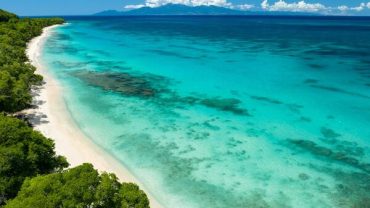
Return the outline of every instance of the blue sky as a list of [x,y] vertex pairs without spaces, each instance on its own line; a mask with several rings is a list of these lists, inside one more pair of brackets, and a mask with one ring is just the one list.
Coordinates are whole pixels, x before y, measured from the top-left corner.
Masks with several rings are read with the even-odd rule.
[[214,5],[237,9],[244,10],[286,11],[303,12],[310,12],[326,14],[360,15],[370,15],[370,0],[284,0],[64,0],[60,1],[48,0],[0,0],[0,8],[11,11],[19,15],[29,16],[36,15],[81,15],[92,14],[100,11],[112,9],[117,10],[124,10],[146,6],[156,7],[168,3],[180,3],[192,6],[201,5]]

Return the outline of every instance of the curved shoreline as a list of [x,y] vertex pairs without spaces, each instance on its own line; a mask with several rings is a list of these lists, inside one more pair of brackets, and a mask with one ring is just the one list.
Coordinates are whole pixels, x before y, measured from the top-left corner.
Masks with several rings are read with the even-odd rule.
[[51,34],[52,30],[61,25],[56,25],[44,28],[43,33],[39,36],[31,40],[28,44],[26,52],[31,64],[36,67],[36,73],[43,76],[45,84],[38,88],[33,90],[33,103],[36,107],[25,111],[29,120],[34,126],[34,128],[42,133],[47,137],[53,139],[55,143],[55,149],[57,154],[65,156],[72,167],[77,166],[83,163],[92,163],[94,167],[100,171],[105,171],[114,173],[122,182],[133,182],[139,185],[141,189],[145,191],[150,201],[150,207],[154,208],[158,208],[162,207],[158,201],[148,192],[140,181],[131,174],[116,158],[105,151],[86,136],[78,127],[72,116],[69,112],[63,98],[63,87],[51,75],[41,63],[40,57],[42,52],[42,47],[47,39]]

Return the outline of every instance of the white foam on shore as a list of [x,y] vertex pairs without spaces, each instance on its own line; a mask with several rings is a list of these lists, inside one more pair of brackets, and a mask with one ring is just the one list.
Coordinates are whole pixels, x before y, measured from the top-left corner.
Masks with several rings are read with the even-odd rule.
[[71,116],[63,99],[63,87],[52,76],[42,64],[40,59],[42,51],[43,45],[48,37],[52,34],[52,30],[61,25],[57,25],[44,28],[43,33],[29,42],[26,52],[31,64],[37,68],[36,73],[41,74],[44,78],[45,84],[40,88],[35,90],[33,101],[38,107],[26,110],[31,123],[35,126],[35,129],[39,131],[47,137],[53,139],[55,143],[56,154],[65,156],[73,168],[84,163],[92,163],[94,167],[100,171],[105,171],[115,173],[120,180],[124,182],[133,182],[139,185],[146,193],[150,201],[150,207],[155,208],[162,207],[158,201],[150,194],[139,180],[132,175],[120,162],[89,139],[78,127],[74,120]]

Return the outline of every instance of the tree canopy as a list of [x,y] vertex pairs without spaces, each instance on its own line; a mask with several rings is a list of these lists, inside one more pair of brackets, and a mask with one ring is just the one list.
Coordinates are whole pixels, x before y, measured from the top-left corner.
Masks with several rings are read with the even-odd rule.
[[45,174],[60,170],[68,166],[65,158],[55,154],[53,141],[44,137],[44,136],[30,127],[23,121],[0,114],[0,195],[2,199],[6,199],[14,197],[17,193],[26,177],[35,176],[39,174]]
[[5,206],[5,208],[25,208],[29,207],[48,208],[62,207],[71,208],[79,207],[102,208],[149,208],[149,203],[147,197],[135,184],[129,183],[120,184],[114,174],[102,173],[101,175],[95,170],[91,164],[83,164],[83,165],[61,172],[33,178],[25,181],[18,195]]
[[63,23],[65,20],[58,18],[47,18],[31,19],[27,18],[19,19],[16,15],[0,10],[0,112],[8,112],[12,113],[26,108],[30,105],[32,98],[30,93],[32,85],[39,85],[42,81],[42,76],[34,74],[35,68],[31,65],[27,63],[28,59],[25,52],[27,44],[32,38],[41,34],[43,28],[51,25]]
[[9,21],[11,19],[18,19],[18,17],[14,14],[7,12],[1,9],[0,10],[0,22],[5,21]]
[[21,19],[13,14],[0,9],[0,206],[8,199],[15,197],[21,186],[25,178],[41,174],[45,174],[60,170],[68,166],[64,157],[55,155],[54,144],[52,140],[46,138],[40,133],[35,131],[24,122],[15,118],[8,117],[3,113],[12,113],[24,109],[29,106],[32,99],[31,94],[31,86],[41,84],[42,76],[34,74],[35,68],[27,63],[28,59],[25,53],[27,42],[37,35],[41,34],[43,27],[54,24],[64,22],[60,19]]

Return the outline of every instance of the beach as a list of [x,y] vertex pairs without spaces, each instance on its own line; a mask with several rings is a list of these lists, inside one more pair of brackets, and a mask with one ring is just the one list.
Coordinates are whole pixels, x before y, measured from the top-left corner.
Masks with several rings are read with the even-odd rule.
[[101,172],[104,171],[114,173],[119,178],[121,182],[132,182],[138,184],[146,193],[150,202],[150,206],[156,208],[161,207],[160,205],[134,176],[117,160],[93,142],[80,130],[70,114],[63,99],[63,87],[52,77],[47,68],[43,66],[40,58],[45,40],[51,35],[54,28],[59,27],[59,25],[46,27],[41,35],[31,40],[28,45],[27,50],[27,55],[32,65],[36,67],[36,73],[42,75],[44,79],[45,84],[32,91],[34,95],[33,100],[34,107],[25,111],[27,117],[35,129],[39,131],[47,137],[54,140],[56,152],[59,155],[65,156],[71,167],[75,167],[84,163],[90,163]]

